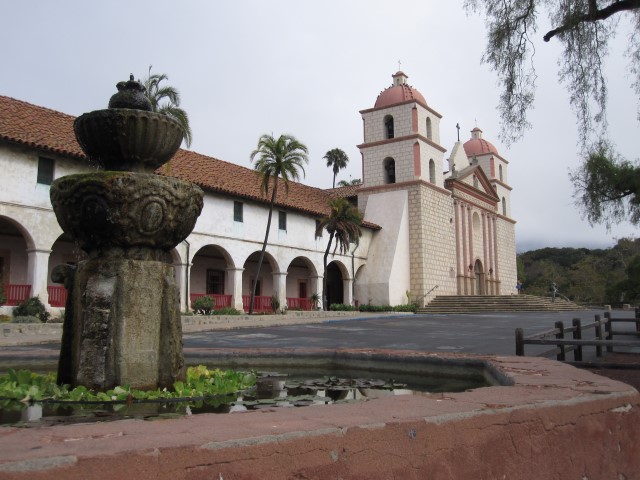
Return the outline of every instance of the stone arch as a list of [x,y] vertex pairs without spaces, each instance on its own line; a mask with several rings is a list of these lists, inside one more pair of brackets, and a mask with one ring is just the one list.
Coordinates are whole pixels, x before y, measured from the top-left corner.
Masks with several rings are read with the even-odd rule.
[[386,115],[383,120],[384,126],[384,138],[387,139],[393,139],[394,137],[394,119],[392,115]]
[[392,157],[388,157],[383,160],[384,182],[386,184],[391,184],[396,183],[396,170],[395,161]]
[[233,259],[227,250],[221,246],[213,244],[209,244],[200,248],[194,253],[190,260],[191,265],[189,273],[189,296],[190,304],[199,297],[204,295],[211,296],[215,301],[215,308],[231,307],[233,289],[229,282],[228,270],[234,267]]
[[327,265],[327,283],[326,299],[328,307],[335,303],[344,303],[345,295],[344,286],[345,280],[349,280],[349,275],[347,267],[340,260],[334,260]]
[[35,248],[34,239],[26,227],[19,221],[7,216],[0,215],[0,285],[3,285],[6,300],[5,305],[14,306],[30,296],[32,292],[32,280],[29,276],[29,252]]
[[[265,251],[263,261],[260,272],[258,276],[258,283],[256,293],[256,300],[254,303],[254,312],[267,311],[271,311],[271,296],[278,293],[278,286],[275,282],[273,274],[281,272],[277,261],[269,252]],[[254,277],[256,279],[258,259],[260,255],[260,251],[253,251],[246,259],[243,265],[242,282],[242,286],[243,308],[248,312]]]
[[303,256],[297,256],[289,264],[287,268],[286,289],[286,295],[287,305],[290,310],[311,310],[312,306],[310,298],[313,293],[319,293],[318,278],[318,274],[315,266],[311,260]]

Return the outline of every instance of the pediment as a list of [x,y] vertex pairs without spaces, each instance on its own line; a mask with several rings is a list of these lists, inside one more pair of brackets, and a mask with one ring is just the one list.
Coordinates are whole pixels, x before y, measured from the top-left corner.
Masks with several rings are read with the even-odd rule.
[[451,176],[445,180],[445,187],[453,192],[452,193],[455,197],[457,192],[468,194],[481,198],[490,203],[498,203],[500,200],[491,182],[480,165],[473,164],[459,171],[454,171]]

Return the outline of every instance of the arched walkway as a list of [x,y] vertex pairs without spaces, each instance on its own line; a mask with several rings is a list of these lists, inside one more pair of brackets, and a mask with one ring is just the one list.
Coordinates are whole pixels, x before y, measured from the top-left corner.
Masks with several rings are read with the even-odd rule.
[[31,296],[34,291],[33,287],[35,278],[29,266],[33,260],[30,252],[34,251],[34,241],[25,228],[18,222],[8,217],[0,216],[0,285],[2,285],[6,301],[3,305],[14,306]]
[[214,299],[215,303],[215,309],[225,308],[234,306],[233,297],[234,290],[230,278],[229,270],[233,268],[233,262],[228,252],[222,247],[215,245],[208,245],[199,249],[193,257],[189,278],[190,302],[190,307],[193,308],[193,302],[198,298],[206,295]]
[[311,310],[313,306],[311,298],[312,294],[318,293],[318,280],[319,278],[314,265],[307,257],[296,257],[289,265],[287,269],[286,290],[286,296],[287,306],[289,310]]
[[[327,265],[327,285],[326,298],[328,310],[332,304],[350,304],[350,300],[351,296],[349,291],[350,285],[350,281],[347,269],[340,261],[333,261]],[[346,289],[345,288],[345,283],[347,284]]]
[[244,264],[244,270],[242,274],[242,291],[243,307],[244,311],[249,311],[250,298],[254,280],[257,276],[258,279],[256,291],[256,297],[254,301],[254,312],[273,312],[271,303],[272,297],[276,296],[279,300],[281,306],[284,306],[286,291],[286,273],[280,273],[276,260],[269,252],[265,252],[263,261],[259,275],[257,275],[257,269],[260,252],[256,251],[247,258]]

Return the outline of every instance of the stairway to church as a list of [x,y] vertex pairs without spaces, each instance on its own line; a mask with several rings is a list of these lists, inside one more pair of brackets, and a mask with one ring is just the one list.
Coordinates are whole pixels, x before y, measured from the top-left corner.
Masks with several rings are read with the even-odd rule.
[[584,308],[574,303],[558,297],[554,301],[549,297],[542,297],[522,294],[517,295],[473,296],[437,296],[425,307],[418,309],[417,313],[436,313],[443,314],[466,313],[499,312],[525,312],[548,311],[569,311],[584,310]]

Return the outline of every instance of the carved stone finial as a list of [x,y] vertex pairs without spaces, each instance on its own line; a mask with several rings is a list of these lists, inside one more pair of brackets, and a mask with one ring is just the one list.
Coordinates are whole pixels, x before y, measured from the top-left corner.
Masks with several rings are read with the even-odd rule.
[[130,74],[130,80],[118,82],[116,85],[118,92],[111,97],[108,106],[110,108],[124,108],[148,111],[152,111],[152,107],[151,103],[145,94],[147,89],[139,82],[135,80],[133,74]]

